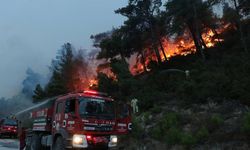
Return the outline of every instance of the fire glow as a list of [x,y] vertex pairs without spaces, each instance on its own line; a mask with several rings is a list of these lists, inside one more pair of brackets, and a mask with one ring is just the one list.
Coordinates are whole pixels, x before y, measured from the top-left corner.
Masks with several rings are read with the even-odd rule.
[[[160,51],[161,60],[164,62],[164,61],[168,61],[171,57],[178,56],[185,56],[196,52],[195,44],[194,43],[191,37],[187,32],[180,38],[175,39],[175,40],[163,37],[161,40],[161,43],[164,50],[165,56],[164,55],[162,51]],[[144,53],[146,69],[145,68],[144,70],[144,65],[137,60],[133,60],[133,59],[137,59],[135,56],[129,60],[132,62],[130,69],[131,73],[134,75],[139,74],[144,72],[145,70],[149,71],[150,69],[147,68],[148,64],[149,66],[150,61],[157,61],[156,55],[152,51],[149,47]],[[202,34],[202,38],[204,41],[207,48],[209,48],[214,47],[217,43],[225,41],[222,39],[218,38],[217,34],[220,34],[228,28],[228,25],[226,25],[222,28],[216,31],[210,30],[212,29],[207,30],[207,32]],[[162,47],[157,48],[160,50],[161,48]]]
[[[176,38],[168,38],[164,37],[160,39],[162,46],[162,48],[159,46],[158,48],[160,53],[161,59],[162,62],[170,60],[171,57],[178,56],[186,56],[190,54],[192,54],[196,52],[196,48],[193,40],[189,32],[185,32],[183,36]],[[130,59],[128,61],[130,65],[130,71],[133,75],[137,75],[142,73],[146,71],[150,71],[149,65],[151,61],[153,61],[157,62],[157,58],[152,48],[153,47],[149,47],[145,48],[143,53],[145,61],[145,65],[143,65],[142,60],[142,56],[137,54],[132,55]],[[220,36],[221,34],[227,30],[232,30],[230,29],[234,26],[231,24],[226,24],[223,22],[221,22],[221,28],[214,30],[210,29],[206,29],[206,31],[202,34],[202,38],[207,48],[211,48],[215,46],[217,44],[224,41]],[[103,73],[114,80],[118,80],[116,76],[111,70],[109,63],[105,63],[103,64],[98,66],[96,71],[98,72],[96,73]],[[95,79],[89,81],[89,86],[91,87],[94,85],[98,85],[98,81]],[[162,49],[164,50],[165,56],[164,55],[161,49]]]

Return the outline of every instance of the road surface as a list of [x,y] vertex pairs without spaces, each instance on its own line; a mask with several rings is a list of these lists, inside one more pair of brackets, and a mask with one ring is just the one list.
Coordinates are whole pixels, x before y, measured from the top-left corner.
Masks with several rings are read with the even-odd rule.
[[17,139],[0,139],[0,150],[18,150],[18,148],[19,144]]

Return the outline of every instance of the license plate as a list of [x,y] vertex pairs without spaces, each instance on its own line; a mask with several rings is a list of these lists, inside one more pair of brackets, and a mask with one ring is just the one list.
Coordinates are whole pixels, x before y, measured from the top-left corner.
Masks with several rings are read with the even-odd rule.
[[97,143],[106,143],[107,141],[108,140],[104,137],[94,137],[94,142]]

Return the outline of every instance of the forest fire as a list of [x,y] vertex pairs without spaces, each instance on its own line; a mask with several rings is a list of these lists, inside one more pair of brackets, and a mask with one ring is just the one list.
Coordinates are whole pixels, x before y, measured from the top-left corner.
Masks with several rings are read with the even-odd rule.
[[89,80],[89,87],[93,87],[98,85],[98,80],[94,79],[90,79],[92,80]]
[[[192,53],[195,53],[196,51],[195,45],[190,35],[187,31],[183,36],[175,39],[163,38],[161,40],[162,48],[165,50],[160,52],[161,59],[163,62],[168,60],[172,57],[180,55],[181,56],[185,56]],[[157,61],[156,55],[154,54],[150,48],[148,48],[146,52],[144,52],[145,61],[145,65],[144,65],[140,61],[136,60],[136,64],[132,59],[132,64],[130,70],[133,75],[139,74],[145,71],[149,71],[150,70],[148,67],[150,62],[153,61]],[[218,29],[218,31],[209,29],[208,28],[207,32],[202,34],[202,39],[203,39],[206,46],[208,48],[214,47],[217,43],[225,41],[217,36],[226,30],[230,26],[226,25],[222,28]],[[157,48],[161,50],[161,47]],[[131,58],[134,59],[138,59],[139,58]],[[144,66],[146,67],[146,69],[145,70]]]
[[74,89],[73,91],[77,92],[87,90],[94,88],[98,86],[98,80],[93,76],[91,76],[87,78],[85,77],[81,77],[77,82],[73,83],[74,85]]
[[[164,62],[168,61],[171,57],[178,56],[186,56],[188,55],[196,52],[196,49],[195,44],[189,31],[187,29],[182,36],[172,37],[164,37],[160,39],[161,44],[159,44],[158,49],[160,56],[161,61]],[[132,75],[136,75],[141,73],[150,71],[151,69],[151,64],[157,63],[158,60],[154,49],[153,46],[147,46],[141,54],[137,53],[131,56],[129,60],[128,61],[130,65],[130,71]],[[233,24],[221,22],[220,21],[221,27],[216,29],[210,29],[208,28],[203,31],[204,32],[201,36],[202,41],[201,39],[202,47],[203,49],[210,48],[214,47],[217,44],[224,41],[220,36],[224,32],[231,28]],[[106,74],[108,77],[117,80],[116,76],[115,75],[111,70],[110,65],[110,63],[100,63],[102,64],[97,67],[97,72]]]

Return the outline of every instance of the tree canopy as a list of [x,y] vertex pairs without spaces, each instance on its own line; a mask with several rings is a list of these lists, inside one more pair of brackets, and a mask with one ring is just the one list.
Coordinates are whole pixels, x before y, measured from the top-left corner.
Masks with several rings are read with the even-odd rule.
[[58,53],[56,57],[52,62],[50,67],[51,73],[52,74],[50,79],[48,83],[45,87],[44,89],[38,84],[35,89],[33,98],[38,100],[47,97],[55,96],[68,93],[70,92],[74,92],[82,90],[89,86],[89,79],[88,79],[91,75],[90,70],[89,72],[88,64],[84,57],[84,53],[83,50],[76,51],[70,43],[65,43],[62,47],[58,52]]

